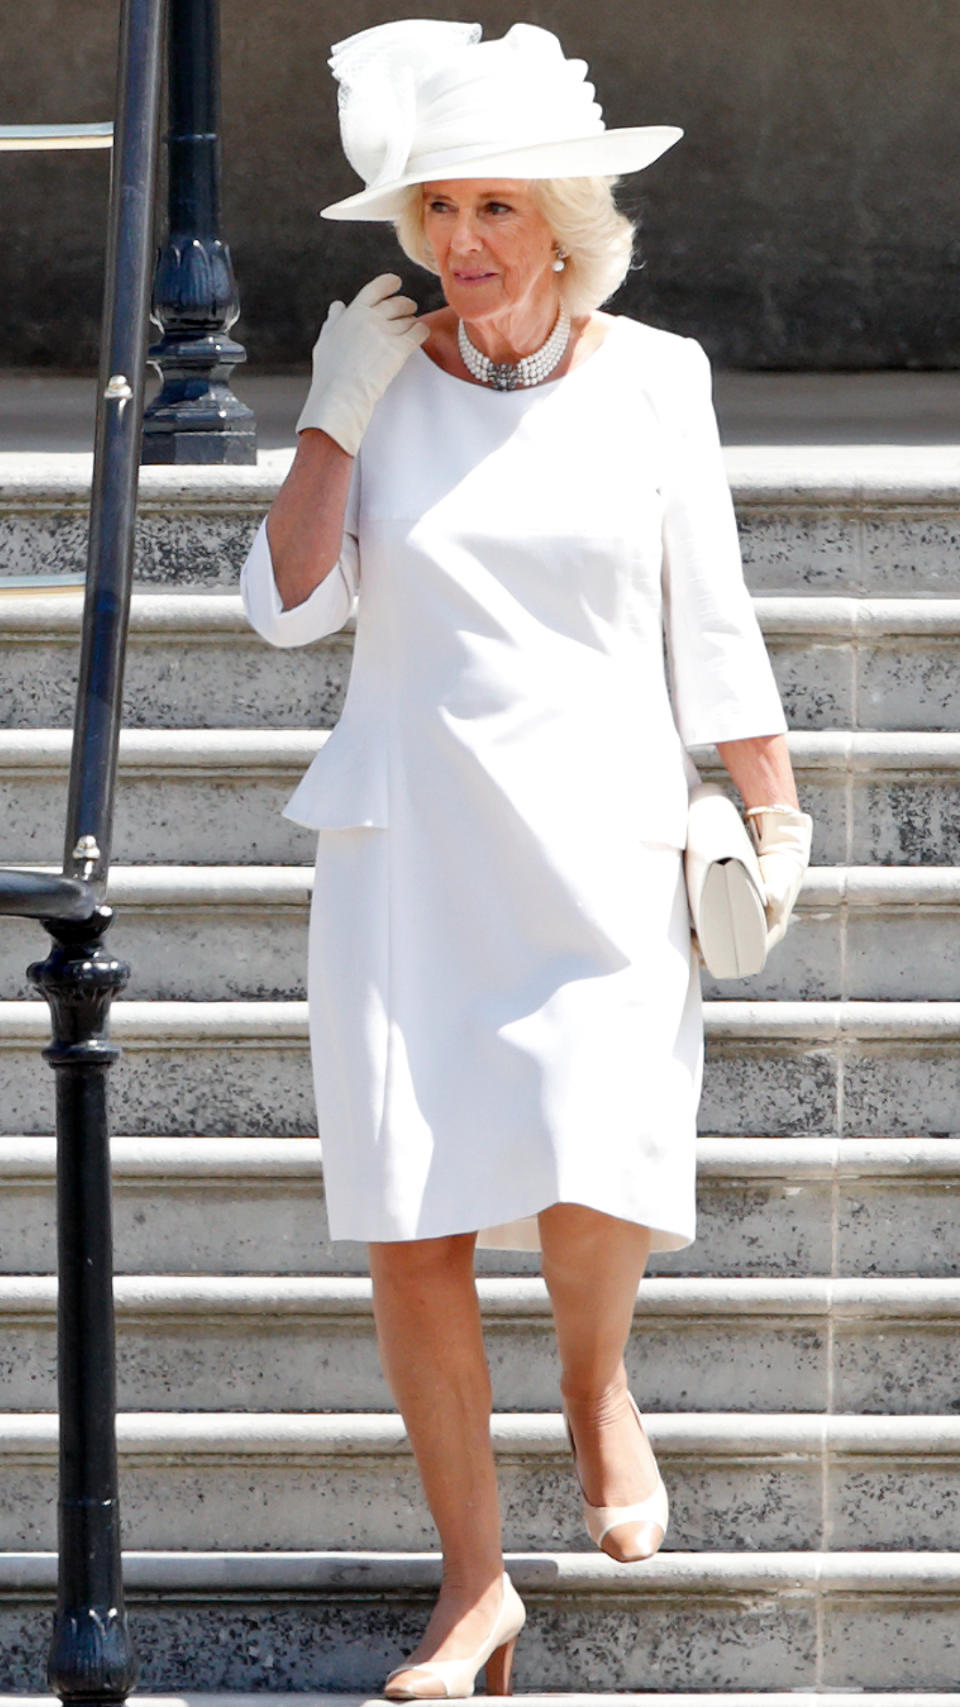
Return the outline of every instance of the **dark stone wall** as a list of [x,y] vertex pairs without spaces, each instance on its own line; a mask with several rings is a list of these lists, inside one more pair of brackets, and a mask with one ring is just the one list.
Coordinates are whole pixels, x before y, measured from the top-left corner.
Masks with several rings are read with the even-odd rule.
[[[496,36],[518,15],[556,30],[568,51],[589,60],[608,125],[667,121],[685,126],[686,140],[646,174],[626,182],[624,203],[642,219],[642,259],[615,306],[701,338],[721,365],[746,368],[957,367],[960,363],[957,277],[960,260],[960,9],[957,0],[666,0],[554,0],[524,8],[489,0],[478,8],[418,0],[415,15],[478,18]],[[224,226],[238,273],[244,312],[237,331],[258,367],[304,363],[326,303],[397,259],[389,230],[320,222],[318,207],[357,185],[336,144],[335,87],[324,64],[330,40],[407,11],[405,7],[363,0],[339,7],[322,0],[223,0]],[[95,365],[108,171],[106,154],[1,156],[0,365],[81,369]],[[91,119],[111,116],[117,8],[103,0],[31,0],[0,15],[5,121]],[[424,307],[431,303],[432,282],[410,278]]]

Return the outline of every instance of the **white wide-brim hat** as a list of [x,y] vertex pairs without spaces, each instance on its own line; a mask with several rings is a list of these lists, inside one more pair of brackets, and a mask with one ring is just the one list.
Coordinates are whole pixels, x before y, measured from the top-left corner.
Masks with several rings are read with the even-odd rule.
[[329,64],[339,84],[339,120],[344,153],[365,183],[365,189],[322,209],[323,217],[347,220],[390,220],[399,216],[409,187],[432,179],[616,177],[646,168],[682,137],[683,131],[673,125],[606,129],[583,60],[566,60],[556,35],[535,25],[515,24],[502,39],[482,43],[482,26],[444,21],[405,20],[369,28],[334,46]]

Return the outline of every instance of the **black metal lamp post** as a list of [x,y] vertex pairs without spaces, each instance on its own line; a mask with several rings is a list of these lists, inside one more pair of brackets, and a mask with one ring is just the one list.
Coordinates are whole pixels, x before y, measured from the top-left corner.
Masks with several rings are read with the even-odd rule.
[[108,953],[102,940],[112,915],[103,903],[109,862],[125,645],[131,587],[153,219],[164,0],[122,0],[113,168],[111,182],[103,324],[80,671],[62,876],[0,870],[0,913],[40,918],[55,941],[47,959],[30,967],[30,976],[50,1004],[53,1036],[45,1056],[56,1071],[59,1242],[58,1367],[60,1423],[59,1582],[48,1671],[51,1688],[70,1707],[107,1707],[123,1701],[136,1680],[136,1661],[125,1614],[121,1562],[115,1420],[115,1368],[109,1142],[105,1072],[117,1055],[107,1033],[110,1002],[126,981],[127,968]]
[[102,906],[89,919],[45,921],[55,944],[47,959],[28,968],[32,982],[44,993],[51,1007],[53,1039],[43,1055],[56,1071],[58,1155],[58,1376],[60,1419],[59,1559],[58,1600],[48,1660],[48,1683],[64,1703],[122,1703],[136,1682],[137,1666],[124,1606],[115,1428],[116,1399],[109,1135],[105,1076],[118,1052],[107,1036],[110,1002],[128,980],[129,968],[106,952],[101,941],[113,915]]
[[164,335],[148,352],[163,381],[162,390],[148,407],[144,418],[142,460],[148,464],[250,464],[256,462],[256,427],[253,412],[233,394],[229,380],[234,366],[246,359],[244,348],[227,334],[239,315],[239,300],[228,247],[220,238],[219,144],[219,0],[170,0],[168,79],[169,117],[169,234],[159,253],[155,277],[152,316]]

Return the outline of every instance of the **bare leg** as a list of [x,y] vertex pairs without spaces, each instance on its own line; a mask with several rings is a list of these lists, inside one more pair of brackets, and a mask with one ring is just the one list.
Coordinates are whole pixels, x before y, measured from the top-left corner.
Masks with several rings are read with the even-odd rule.
[[[407,1429],[443,1551],[442,1589],[422,1640],[410,1657],[410,1666],[431,1659],[458,1659],[476,1652],[492,1629],[500,1605],[503,1564],[497,1484],[490,1435],[492,1395],[473,1269],[474,1234],[370,1245],[376,1323],[382,1367]],[[401,1687],[405,1680],[399,1676],[392,1687]]]
[[658,1472],[653,1454],[629,1404],[624,1357],[637,1291],[649,1253],[650,1235],[645,1228],[578,1205],[560,1203],[539,1214],[543,1273],[551,1297],[561,1366],[561,1388],[576,1446],[578,1469],[586,1498],[593,1505],[633,1504],[644,1499],[655,1490]]

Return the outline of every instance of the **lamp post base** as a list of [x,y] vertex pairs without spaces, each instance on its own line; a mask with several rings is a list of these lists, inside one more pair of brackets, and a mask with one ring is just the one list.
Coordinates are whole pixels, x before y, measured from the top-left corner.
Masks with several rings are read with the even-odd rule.
[[257,439],[255,415],[231,390],[230,377],[233,368],[246,357],[242,346],[223,333],[209,333],[198,336],[169,334],[149,350],[149,358],[164,378],[162,389],[144,411],[141,464],[252,465],[257,461]]
[[57,1610],[48,1658],[48,1681],[52,1690],[67,1707],[119,1707],[135,1687],[138,1669],[133,1653],[125,1612],[111,1607],[62,1607]]

